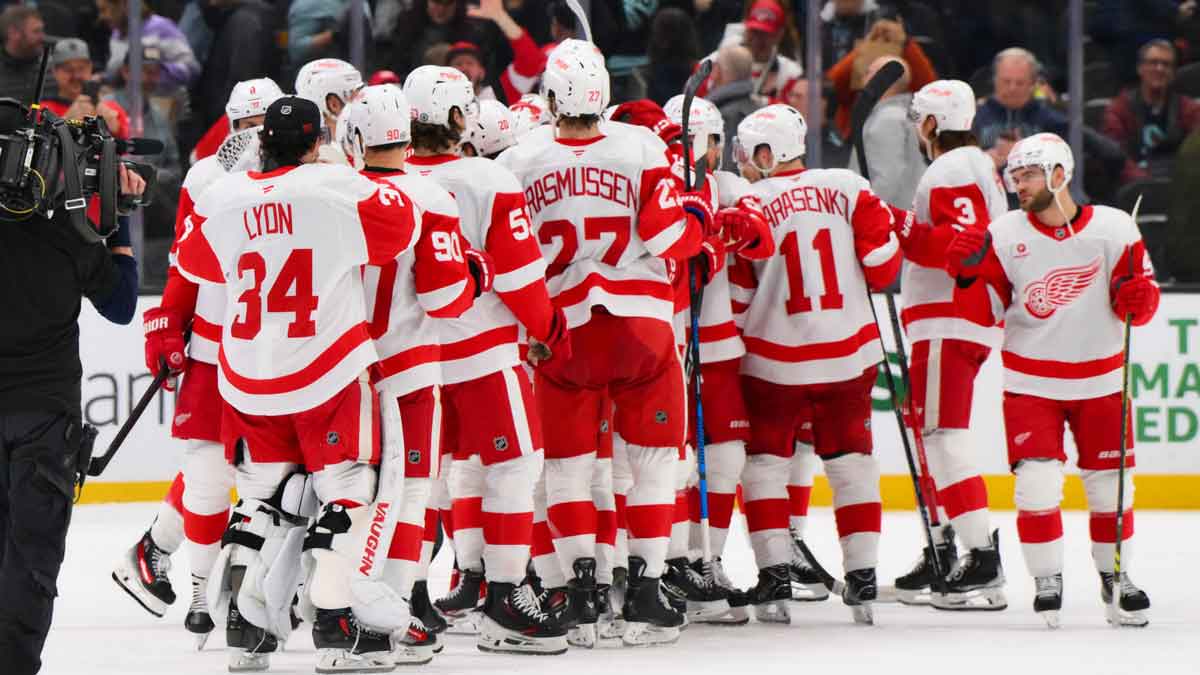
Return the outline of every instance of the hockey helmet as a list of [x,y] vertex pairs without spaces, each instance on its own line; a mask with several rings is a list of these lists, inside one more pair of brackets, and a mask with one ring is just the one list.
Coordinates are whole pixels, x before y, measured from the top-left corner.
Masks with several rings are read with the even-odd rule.
[[479,156],[492,156],[516,144],[516,123],[513,113],[500,102],[493,100],[480,101],[479,114],[473,126],[469,128],[465,142],[470,142]]
[[913,97],[909,112],[909,119],[920,127],[929,116],[934,117],[939,131],[970,131],[976,112],[976,104],[973,90],[967,83],[959,80],[939,80],[923,86]]
[[238,82],[233,88],[226,104],[225,111],[232,131],[236,122],[242,119],[259,115],[265,115],[267,108],[277,99],[284,95],[279,86],[271,78],[259,78]]
[[328,108],[327,101],[329,95],[335,96],[342,102],[343,106],[351,101],[359,89],[363,88],[363,80],[360,72],[348,62],[333,58],[322,58],[310,62],[304,65],[297,76],[295,86],[297,95],[315,102],[325,117],[332,118],[337,116]]
[[466,129],[471,129],[478,115],[479,105],[472,83],[461,71],[451,67],[427,65],[419,67],[412,71],[405,81],[403,90],[412,108],[412,119],[421,123],[448,127],[452,109],[458,108],[465,118]]
[[517,103],[512,104],[509,108],[514,117],[515,125],[514,135],[518,139],[534,128],[552,123],[553,119],[550,114],[548,104],[544,98],[538,94],[531,93],[523,95]]
[[366,148],[409,142],[411,138],[410,130],[412,113],[411,108],[402,90],[392,83],[365,87],[351,104],[347,106],[344,116],[339,118],[337,133],[339,144],[355,166],[360,167]]
[[[1052,133],[1039,133],[1019,141],[1011,148],[1004,173],[1006,184],[1010,192],[1016,192],[1016,182],[1013,177],[1013,172],[1026,167],[1037,167],[1042,169],[1045,175],[1048,189],[1051,193],[1056,195],[1065,188],[1072,178],[1075,164],[1071,148],[1061,137]],[[1053,170],[1058,166],[1062,166],[1064,171],[1064,181],[1059,185],[1053,185]]]
[[603,56],[592,43],[575,39],[568,39],[560,43],[548,56],[546,68],[542,76],[541,94],[548,100],[554,95],[554,114],[558,117],[579,117],[587,115],[601,115],[607,106],[610,98],[610,82]]
[[[719,110],[715,105],[703,98],[695,97],[692,101],[689,117],[689,130],[692,136],[693,153],[695,157],[699,157],[707,151],[710,136],[717,135],[717,147],[724,146],[724,120]],[[669,119],[682,127],[683,107],[684,95],[680,94],[669,99],[663,109]]]
[[[738,125],[734,148],[735,159],[741,164],[749,164],[764,174],[770,175],[779,164],[801,158],[805,155],[805,137],[807,133],[807,126],[802,114],[790,105],[782,104],[772,104],[756,111],[747,117]],[[768,146],[773,157],[770,167],[759,166],[754,157],[756,149],[763,145]]]

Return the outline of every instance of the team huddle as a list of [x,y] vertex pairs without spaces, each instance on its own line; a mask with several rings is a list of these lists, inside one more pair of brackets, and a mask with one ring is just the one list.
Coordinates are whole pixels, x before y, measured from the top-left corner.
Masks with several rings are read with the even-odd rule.
[[[147,366],[178,377],[173,435],[187,442],[184,465],[153,525],[115,568],[113,579],[158,617],[177,599],[167,576],[171,555],[186,542],[194,587],[185,626],[203,642],[223,616],[231,671],[260,671],[301,621],[311,623],[319,672],[380,672],[432,660],[445,631],[474,633],[481,651],[554,654],[612,639],[631,646],[674,643],[687,623],[789,622],[792,602],[840,596],[857,623],[872,623],[872,604],[886,599],[956,610],[1004,610],[1004,573],[969,430],[974,377],[992,349],[1001,348],[1008,461],[1016,477],[1017,528],[1027,569],[1037,582],[1033,608],[1055,626],[1062,597],[1064,424],[1073,433],[1091,514],[1092,551],[1106,603],[1118,593],[1118,622],[1144,626],[1148,597],[1113,566],[1118,530],[1127,559],[1133,532],[1131,454],[1122,453],[1122,342],[1125,320],[1144,325],[1158,308],[1159,291],[1134,220],[1113,208],[1076,205],[1067,190],[1075,160],[1060,137],[1041,133],[1015,145],[1004,174],[1022,209],[1009,212],[1005,187],[970,132],[976,96],[962,81],[936,81],[915,94],[911,116],[930,162],[912,204],[888,205],[855,172],[805,167],[805,119],[781,103],[755,111],[726,140],[721,113],[703,98],[609,105],[609,79],[603,55],[589,42],[567,39],[550,52],[539,95],[512,106],[477,100],[469,79],[450,67],[420,66],[400,86],[367,86],[349,63],[323,58],[302,68],[292,97],[266,78],[237,84],[226,107],[232,130],[217,154],[193,165],[184,182],[167,285],[160,306],[145,312]],[[923,489],[933,522],[931,542],[912,571],[885,588],[875,578],[882,516],[879,465],[872,453],[871,395],[884,355],[870,297],[901,277],[912,385],[904,417],[919,443]],[[819,460],[830,483],[844,576],[834,580],[804,545],[809,497]],[[749,590],[733,587],[721,561],[739,490],[759,579]],[[451,548],[456,569],[448,594],[432,601],[426,578],[434,555]],[[717,170],[724,143],[733,143],[737,167]]]

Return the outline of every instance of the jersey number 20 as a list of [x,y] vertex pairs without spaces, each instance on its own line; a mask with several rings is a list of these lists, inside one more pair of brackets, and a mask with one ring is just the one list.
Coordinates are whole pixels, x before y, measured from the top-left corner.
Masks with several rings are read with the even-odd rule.
[[[272,313],[290,313],[294,315],[293,321],[288,324],[288,338],[312,338],[317,331],[312,315],[318,305],[318,298],[313,293],[313,249],[296,249],[290,253],[273,284],[266,294],[265,310]],[[252,275],[252,285],[237,298],[243,307],[240,317],[235,319],[230,326],[230,334],[236,339],[253,340],[261,331],[264,306],[262,288],[266,275],[266,261],[258,252],[246,252],[239,258],[237,268],[239,279],[245,279],[247,275]]]

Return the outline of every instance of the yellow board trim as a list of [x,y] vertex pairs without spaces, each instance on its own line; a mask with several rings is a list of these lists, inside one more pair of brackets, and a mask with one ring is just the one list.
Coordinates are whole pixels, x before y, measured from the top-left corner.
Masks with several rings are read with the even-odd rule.
[[[1136,506],[1142,509],[1167,509],[1200,510],[1200,474],[1135,474]],[[158,501],[163,498],[170,486],[170,481],[148,481],[144,482],[90,482],[85,485],[79,504]],[[906,475],[883,475],[880,486],[884,508],[891,510],[911,510],[915,508],[911,479]],[[1014,507],[1013,500],[1014,478],[1010,475],[985,475],[991,509],[1011,511]],[[1067,476],[1064,492],[1063,509],[1082,510],[1087,508],[1082,484],[1078,476]],[[817,476],[812,494],[812,506],[831,506],[832,496],[825,476]]]

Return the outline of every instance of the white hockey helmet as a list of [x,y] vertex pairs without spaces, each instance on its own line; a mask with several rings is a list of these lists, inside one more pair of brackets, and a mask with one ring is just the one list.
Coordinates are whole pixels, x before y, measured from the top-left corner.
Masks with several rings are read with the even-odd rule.
[[340,117],[337,132],[339,144],[355,166],[359,168],[366,149],[379,146],[411,142],[411,108],[402,90],[392,83],[365,87],[345,111],[344,116]]
[[[1048,189],[1051,193],[1056,195],[1066,187],[1072,179],[1075,164],[1071,148],[1061,137],[1052,133],[1039,133],[1019,141],[1010,149],[1004,174],[1009,191],[1016,192],[1016,184],[1012,175],[1017,170],[1028,167],[1037,167],[1042,169],[1045,175]],[[1064,181],[1059,185],[1053,185],[1053,171],[1058,165],[1064,168]]]
[[[805,139],[807,132],[807,126],[803,115],[789,104],[772,104],[756,111],[744,119],[738,126],[734,149],[735,160],[743,164],[749,164],[764,174],[770,175],[779,164],[801,158],[805,155]],[[759,166],[754,157],[756,149],[763,145],[769,146],[773,157],[771,165],[767,167]]]
[[909,119],[920,127],[929,116],[934,117],[939,131],[971,131],[976,111],[976,102],[974,92],[967,83],[959,80],[939,80],[923,86],[913,97],[909,112]]
[[576,117],[602,114],[610,101],[610,82],[602,54],[592,43],[575,39],[569,39],[562,42],[548,55],[546,68],[542,76],[541,94],[548,100],[554,95],[554,114],[558,117]]
[[236,122],[242,119],[259,115],[265,115],[267,109],[274,101],[283,96],[283,92],[277,84],[270,78],[259,78],[239,82],[234,86],[228,99],[225,109],[232,130]]
[[478,115],[479,103],[472,84],[467,76],[455,68],[441,66],[425,65],[410,72],[404,83],[403,91],[412,107],[412,119],[421,123],[448,127],[452,109],[458,108],[465,118],[466,129],[471,129]]
[[[692,101],[689,117],[689,130],[692,136],[693,156],[698,158],[707,151],[710,136],[717,135],[717,147],[724,146],[724,120],[718,108],[712,103],[701,97],[694,97]],[[683,107],[684,94],[680,94],[669,99],[663,109],[670,121],[682,127]]]
[[343,60],[332,58],[323,58],[309,62],[302,67],[296,79],[295,86],[297,95],[315,102],[324,116],[330,118],[336,117],[326,104],[329,95],[336,96],[344,105],[349,103],[364,84],[361,73],[351,64]]
[[480,101],[479,113],[474,125],[469,129],[465,141],[471,143],[479,156],[492,156],[516,144],[516,122],[511,111],[500,102],[493,100]]
[[548,104],[544,98],[538,94],[531,93],[523,95],[519,101],[511,105],[509,109],[514,118],[515,124],[514,136],[518,139],[534,128],[552,123],[553,119],[550,113]]

